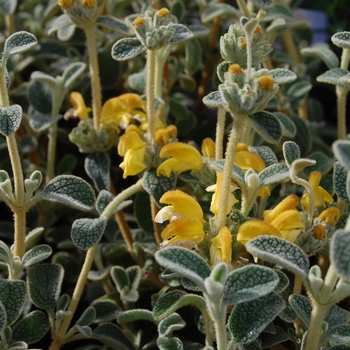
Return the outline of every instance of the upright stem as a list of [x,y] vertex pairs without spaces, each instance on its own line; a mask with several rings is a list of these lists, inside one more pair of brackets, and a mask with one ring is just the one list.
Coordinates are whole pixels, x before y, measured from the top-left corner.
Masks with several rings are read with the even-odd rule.
[[223,142],[225,131],[225,122],[226,110],[223,108],[219,108],[218,111],[218,117],[216,127],[215,151],[215,160],[218,160],[223,158]]
[[246,0],[237,0],[237,4],[240,9],[245,17],[246,17],[250,18],[251,14],[247,5],[245,1]]
[[222,306],[221,303],[217,303],[219,304],[211,304],[212,314],[213,314],[216,339],[217,350],[227,350],[227,343],[226,322],[226,307]]
[[95,35],[95,28],[93,24],[84,26],[86,38],[86,42],[88,49],[90,74],[92,95],[92,107],[94,127],[97,131],[99,128],[99,120],[101,116],[102,104],[102,98],[100,76],[99,72],[98,59],[98,52],[97,43]]
[[47,183],[54,178],[55,168],[56,153],[57,135],[57,123],[55,123],[50,127],[48,135],[48,141],[47,162],[47,167],[45,180],[46,182]]
[[155,79],[156,65],[157,59],[156,61],[157,50],[147,50],[147,85],[146,89],[147,99],[147,107],[148,129],[149,134],[152,141],[154,139],[155,131]]
[[155,98],[162,98],[162,90],[163,72],[164,66],[170,53],[171,45],[168,45],[156,51],[156,56],[157,54],[154,75],[155,73],[155,85],[154,83]]
[[236,114],[232,115],[233,119],[233,123],[229,139],[227,146],[225,157],[225,162],[223,172],[223,179],[222,188],[220,193],[219,204],[219,209],[217,221],[217,230],[225,226],[226,218],[226,211],[228,203],[230,192],[232,173],[234,166],[234,161],[236,154],[236,147],[241,137],[242,132],[245,122],[245,114]]

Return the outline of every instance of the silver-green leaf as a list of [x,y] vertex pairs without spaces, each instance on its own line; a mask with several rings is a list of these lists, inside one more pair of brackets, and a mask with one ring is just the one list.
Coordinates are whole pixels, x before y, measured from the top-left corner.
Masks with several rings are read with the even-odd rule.
[[334,153],[336,157],[343,166],[349,171],[350,171],[350,140],[338,140],[333,143],[332,148]]
[[346,89],[350,89],[350,87],[339,80],[342,77],[346,76],[348,73],[348,71],[344,69],[340,68],[334,68],[327,71],[316,78],[318,82],[326,83],[341,87]]
[[347,204],[350,204],[350,199],[347,192],[347,184],[348,170],[339,162],[334,163],[333,179],[335,191],[337,195],[341,200]]
[[335,269],[339,275],[345,282],[350,283],[350,231],[341,229],[336,231],[332,238],[330,245],[330,259]]
[[269,185],[273,183],[280,182],[288,178],[290,173],[289,169],[287,165],[282,163],[277,163],[279,164],[273,164],[267,167],[260,172],[259,175],[260,186],[264,186]]
[[346,31],[342,31],[344,32],[339,32],[334,34],[331,38],[331,40],[333,43],[335,45],[341,48],[346,49],[350,49],[350,32]]
[[21,122],[22,116],[22,110],[21,106],[17,105],[11,105],[13,106],[5,107],[0,107],[0,133],[6,137],[11,135],[15,133],[19,127]]
[[110,191],[110,177],[109,173],[110,161],[109,156],[105,153],[90,153],[85,159],[84,167],[85,165],[85,170],[88,175],[93,181],[95,186],[99,191],[103,190]]
[[326,64],[329,69],[336,68],[339,66],[339,60],[337,55],[327,46],[323,44],[321,45],[314,45],[316,46],[301,49],[301,53],[303,56],[307,56],[316,57],[320,59]]
[[37,40],[35,36],[32,34],[28,32],[24,31],[20,31],[13,34],[9,37],[6,40],[4,46],[3,58],[5,59],[13,55],[24,52],[28,50],[32,47],[37,44]]
[[289,166],[296,160],[300,158],[300,150],[298,146],[295,142],[291,141],[287,141],[283,143],[283,154],[286,162]]
[[283,84],[290,83],[296,80],[297,76],[295,73],[290,70],[282,68],[277,68],[269,71],[268,74],[273,77],[275,83],[280,84],[278,85]]
[[119,61],[124,61],[132,58],[135,57],[145,51],[146,51],[146,47],[142,45],[142,44],[139,39],[135,38],[123,38],[118,41],[113,45],[112,50],[112,58]]
[[267,111],[262,111],[249,116],[249,118],[255,131],[266,141],[270,143],[276,143],[281,140],[282,136],[282,128],[280,123],[278,119],[271,113],[265,112]]
[[105,27],[116,31],[122,34],[126,35],[130,35],[130,31],[124,22],[113,16],[107,15],[102,15],[104,16],[100,16],[96,19],[96,23]]
[[215,91],[210,93],[203,98],[203,103],[208,106],[211,107],[215,108],[219,108],[223,107],[223,101],[221,95],[219,91]]
[[34,264],[43,260],[47,258],[52,254],[52,250],[50,246],[45,244],[41,244],[43,245],[38,245],[34,247],[24,254],[22,261],[23,267],[28,267],[34,265]]
[[309,326],[311,317],[312,307],[310,300],[306,297],[302,295],[296,294],[292,294],[289,298],[290,305],[291,305],[293,309],[298,315],[305,324],[307,326]]

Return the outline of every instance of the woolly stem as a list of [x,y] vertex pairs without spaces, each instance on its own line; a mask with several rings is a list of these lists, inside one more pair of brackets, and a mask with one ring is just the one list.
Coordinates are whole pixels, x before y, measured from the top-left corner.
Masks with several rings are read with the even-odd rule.
[[154,140],[155,130],[155,81],[156,65],[157,59],[156,61],[157,50],[147,50],[147,85],[146,89],[147,99],[147,107],[148,129],[149,134],[151,140]]
[[218,117],[216,127],[215,151],[215,160],[218,160],[223,158],[223,142],[225,131],[226,110],[223,108],[219,108],[218,111]]

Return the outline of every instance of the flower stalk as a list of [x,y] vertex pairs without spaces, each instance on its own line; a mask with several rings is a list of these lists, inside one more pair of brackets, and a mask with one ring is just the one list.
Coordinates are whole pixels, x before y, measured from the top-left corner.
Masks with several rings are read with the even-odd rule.
[[155,90],[156,76],[157,54],[157,50],[153,50],[147,49],[147,85],[146,89],[147,99],[147,106],[148,130],[151,140],[154,140],[155,130]]

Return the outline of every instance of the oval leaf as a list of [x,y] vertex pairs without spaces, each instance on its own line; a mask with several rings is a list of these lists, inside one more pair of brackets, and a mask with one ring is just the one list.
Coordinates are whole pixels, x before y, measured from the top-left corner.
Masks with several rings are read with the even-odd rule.
[[130,32],[128,28],[124,22],[120,20],[113,16],[105,15],[101,16],[100,16],[96,19],[96,23],[125,35],[130,35]]
[[295,73],[287,69],[279,68],[275,69],[273,69],[268,72],[269,75],[272,76],[275,82],[276,83],[280,85],[280,84],[284,84],[294,82],[292,81],[296,80],[297,76]]
[[270,143],[277,143],[282,137],[282,129],[281,125],[279,121],[273,114],[263,111],[249,116],[249,118],[252,123],[252,125],[257,133],[266,141]]
[[334,153],[336,157],[345,168],[349,171],[350,171],[350,141],[348,140],[338,140],[334,142],[332,146]]
[[348,49],[350,49],[350,32],[346,31],[342,31],[344,32],[339,32],[334,34],[331,38],[331,40],[333,43],[335,45],[341,48]]
[[93,190],[89,184],[84,180],[78,177],[70,175],[61,175],[56,177],[47,184],[41,193],[41,197],[46,200],[57,202],[82,210],[90,210],[94,208],[95,202],[95,195]]
[[24,52],[32,47],[37,44],[37,40],[35,36],[32,34],[25,31],[20,31],[13,34],[8,38],[7,38],[5,42],[4,49],[3,58],[6,58],[12,55]]
[[310,326],[310,321],[312,309],[312,306],[310,300],[306,296],[294,294],[289,297],[289,301],[291,306],[305,324],[306,326]]
[[71,235],[72,241],[77,247],[81,249],[86,250],[92,247],[95,243],[99,241],[104,232],[106,225],[106,219],[103,217],[95,219],[87,219],[87,218],[75,220],[72,226]]
[[348,283],[350,282],[350,232],[347,230],[337,230],[333,236],[330,245],[330,255],[331,263],[334,264],[334,268],[343,280]]
[[146,51],[146,47],[142,45],[142,43],[136,38],[123,38],[125,39],[121,39],[114,44],[112,48],[112,58],[119,61],[123,61],[135,57],[145,51]]
[[88,175],[93,181],[95,186],[99,191],[103,190],[110,191],[110,180],[109,171],[110,161],[109,156],[105,153],[90,153],[85,159],[85,170]]
[[34,247],[24,254],[22,261],[23,267],[28,267],[47,258],[48,257],[52,254],[52,250],[50,246],[43,244],[44,245],[39,245]]
[[21,122],[22,116],[22,110],[21,106],[17,105],[11,105],[13,106],[5,107],[0,107],[0,133],[4,135],[5,136],[9,136],[15,133],[19,127]]

